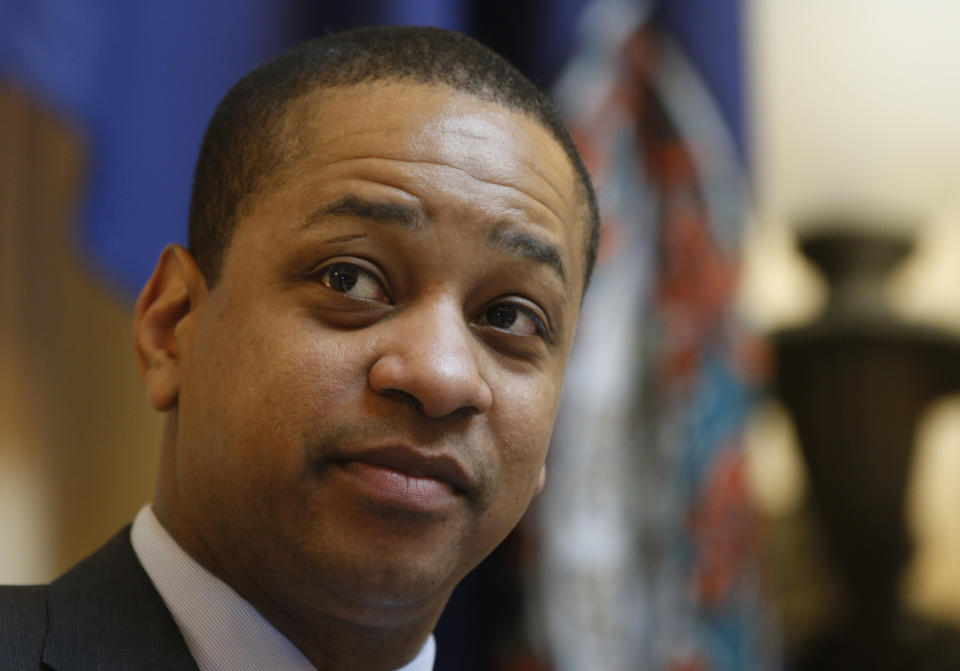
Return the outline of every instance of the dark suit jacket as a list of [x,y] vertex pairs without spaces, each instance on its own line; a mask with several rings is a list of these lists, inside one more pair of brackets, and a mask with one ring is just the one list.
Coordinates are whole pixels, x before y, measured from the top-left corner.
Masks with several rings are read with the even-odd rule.
[[0,671],[31,671],[51,669],[55,671],[142,671],[146,670],[197,671],[197,667],[172,617],[136,557],[131,544],[129,525],[98,551],[47,586],[0,587]]

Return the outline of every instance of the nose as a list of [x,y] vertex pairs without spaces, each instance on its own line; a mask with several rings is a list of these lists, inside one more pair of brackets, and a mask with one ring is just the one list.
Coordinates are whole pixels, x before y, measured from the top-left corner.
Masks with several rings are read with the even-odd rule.
[[465,322],[458,305],[434,303],[409,308],[383,325],[389,329],[389,335],[380,341],[382,346],[368,374],[369,385],[376,393],[413,399],[424,414],[433,418],[441,418],[459,412],[473,414],[488,412],[492,402],[492,392],[478,365],[478,342]]

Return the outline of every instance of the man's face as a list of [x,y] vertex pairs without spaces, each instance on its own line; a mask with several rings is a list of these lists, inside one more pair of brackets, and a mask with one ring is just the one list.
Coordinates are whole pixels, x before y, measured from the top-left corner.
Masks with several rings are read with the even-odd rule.
[[170,481],[160,485],[178,518],[173,524],[200,537],[213,568],[250,598],[320,609],[346,603],[378,613],[443,605],[456,583],[500,542],[517,523],[540,484],[558,396],[583,289],[584,257],[583,211],[571,163],[553,137],[533,119],[444,87],[390,83],[318,91],[293,105],[284,122],[294,155],[243,209],[216,284],[178,325],[179,379],[176,437]]

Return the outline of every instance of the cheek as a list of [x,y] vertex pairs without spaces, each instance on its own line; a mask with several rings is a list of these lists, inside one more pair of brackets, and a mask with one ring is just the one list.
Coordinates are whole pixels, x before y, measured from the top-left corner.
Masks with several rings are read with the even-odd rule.
[[279,439],[301,441],[304,434],[329,418],[357,408],[367,386],[366,372],[367,364],[362,345],[335,333],[315,333],[308,331],[296,336],[290,333],[285,337],[262,341],[263,347],[252,352],[246,368],[250,371],[245,381],[247,393],[241,404],[246,410],[246,418],[239,418],[247,434],[265,431]]
[[[279,486],[301,476],[304,436],[311,433],[330,416],[344,413],[347,406],[357,408],[357,397],[363,394],[366,386],[366,345],[335,332],[323,331],[308,322],[281,324],[275,318],[267,322],[249,323],[235,329],[222,329],[225,336],[217,346],[209,349],[186,393],[185,407],[195,411],[184,429],[192,429],[191,443],[203,446],[198,458],[205,461],[204,470],[216,469],[222,473],[222,480],[245,481],[247,490]],[[190,398],[190,389],[204,390],[205,399]],[[258,328],[261,323],[270,328]]]
[[[527,499],[532,495],[547,453],[557,404],[556,385],[549,379],[543,378],[535,384],[525,381],[506,386],[495,408],[496,438],[503,479],[511,489]],[[520,501],[525,506],[527,501]]]
[[496,491],[492,493],[492,499],[479,521],[476,531],[471,537],[479,556],[484,556],[500,543],[516,525],[527,509],[535,493],[548,448],[553,416],[552,402],[530,402],[528,394],[517,396],[501,395],[499,404],[492,417],[498,474]]

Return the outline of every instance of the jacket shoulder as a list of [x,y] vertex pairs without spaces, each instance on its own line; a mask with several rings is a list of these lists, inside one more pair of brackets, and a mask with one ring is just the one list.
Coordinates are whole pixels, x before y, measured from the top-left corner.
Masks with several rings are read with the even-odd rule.
[[176,624],[133,551],[129,525],[99,550],[52,583],[47,594],[49,632],[43,649],[43,662],[55,669],[168,670],[197,669]]
[[47,628],[47,586],[0,586],[0,669],[38,669]]

